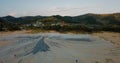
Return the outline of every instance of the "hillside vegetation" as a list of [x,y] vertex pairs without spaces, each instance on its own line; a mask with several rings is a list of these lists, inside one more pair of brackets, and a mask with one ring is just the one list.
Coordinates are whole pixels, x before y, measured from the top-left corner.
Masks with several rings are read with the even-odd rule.
[[53,30],[61,32],[69,31],[73,31],[82,32],[80,31],[87,32],[102,31],[107,31],[120,32],[120,13],[106,14],[96,14],[88,13],[88,14],[77,16],[62,16],[58,15],[50,16],[29,16],[14,18],[16,17],[10,16],[0,17],[0,31],[13,30],[29,29],[33,29],[48,30]]

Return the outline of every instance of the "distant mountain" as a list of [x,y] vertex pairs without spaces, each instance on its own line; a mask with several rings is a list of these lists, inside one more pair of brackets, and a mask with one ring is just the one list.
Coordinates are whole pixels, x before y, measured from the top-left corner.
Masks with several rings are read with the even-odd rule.
[[104,25],[114,25],[112,24],[116,25],[120,25],[120,13],[115,13],[113,14],[87,14],[74,17],[73,18],[73,22],[75,20],[77,22],[84,24],[92,24],[95,25],[93,24]]
[[[20,28],[19,27],[20,25],[19,24],[8,21],[6,19],[0,18],[0,31],[3,31],[12,30],[10,31],[15,30],[19,30]],[[10,16],[10,18],[11,18],[11,17]]]
[[35,22],[39,19],[43,18],[45,16],[31,16],[19,17],[18,18],[11,16],[7,16],[3,17],[0,17],[10,22],[22,24],[26,24]]
[[[49,24],[51,22],[51,23],[55,23],[56,21],[59,22],[63,22],[67,24],[75,24],[79,25],[94,26],[99,26],[108,28],[111,27],[117,27],[118,30],[120,26],[120,13],[106,14],[95,14],[89,13],[87,14],[76,16],[62,16],[58,15],[50,16],[30,16],[18,17],[18,18],[11,16],[0,17],[0,25],[1,29],[2,27],[6,28],[4,27],[9,28],[14,28],[10,26],[14,25],[13,24],[15,25],[16,23],[16,27],[19,26],[27,24],[33,24],[37,22],[38,21],[39,21]],[[49,23],[47,23],[48,21]]]
[[73,23],[88,24],[92,24],[90,25],[94,24],[98,24],[102,25],[100,24],[107,25],[105,24],[110,25],[111,24],[120,25],[120,13],[106,14],[96,14],[88,13],[88,14],[77,16],[72,17],[70,16],[62,16],[58,15],[52,16],[28,16],[16,18],[12,16],[10,16],[0,17],[10,22],[16,23],[20,23],[24,24],[33,23],[37,21],[38,20],[45,18],[45,19],[50,17],[54,17],[58,19],[59,20],[69,23]]

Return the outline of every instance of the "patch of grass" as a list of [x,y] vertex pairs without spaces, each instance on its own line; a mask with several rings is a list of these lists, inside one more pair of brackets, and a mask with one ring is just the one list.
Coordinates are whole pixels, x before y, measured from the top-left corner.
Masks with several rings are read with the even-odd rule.
[[105,63],[115,63],[113,59],[105,59]]
[[99,61],[94,62],[97,63],[99,63]]
[[32,35],[33,34],[37,33],[41,33],[48,32],[46,30],[34,29],[35,30],[31,30]]

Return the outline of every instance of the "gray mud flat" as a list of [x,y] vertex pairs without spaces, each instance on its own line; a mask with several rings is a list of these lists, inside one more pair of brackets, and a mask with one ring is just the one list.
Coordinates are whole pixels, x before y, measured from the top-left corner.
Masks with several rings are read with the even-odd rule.
[[84,35],[77,34],[79,35],[69,34],[65,34],[51,33],[48,33],[44,34],[24,34],[14,35],[4,36],[0,37],[0,42],[5,41],[13,42],[12,44],[5,46],[1,46],[0,49],[0,63],[94,63],[98,61],[101,63],[104,63],[104,60],[107,58],[109,58],[109,54],[111,47],[112,44],[102,39],[93,37],[91,35],[87,35],[83,34]]

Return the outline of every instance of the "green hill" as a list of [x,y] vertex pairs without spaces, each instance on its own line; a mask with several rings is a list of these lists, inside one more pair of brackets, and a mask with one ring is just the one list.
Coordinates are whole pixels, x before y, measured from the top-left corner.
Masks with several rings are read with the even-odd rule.
[[[21,28],[19,27],[26,26],[26,27],[29,26],[27,27],[31,26],[35,27],[37,26],[38,28],[47,29],[45,28],[52,30],[50,29],[54,30],[55,28],[55,31],[57,27],[58,28],[61,30],[80,30],[78,31],[85,30],[85,31],[88,30],[86,31],[93,30],[91,31],[95,30],[94,31],[98,30],[99,32],[99,30],[108,31],[116,31],[120,32],[120,13],[106,14],[95,14],[90,13],[86,14],[77,16],[62,16],[58,15],[50,16],[29,16],[21,17],[15,18],[17,17],[9,16],[1,17],[0,19],[0,23],[1,27],[0,25],[1,30],[4,29],[14,29],[14,27]],[[12,27],[13,23],[16,26]],[[37,23],[40,22],[40,24]]]

